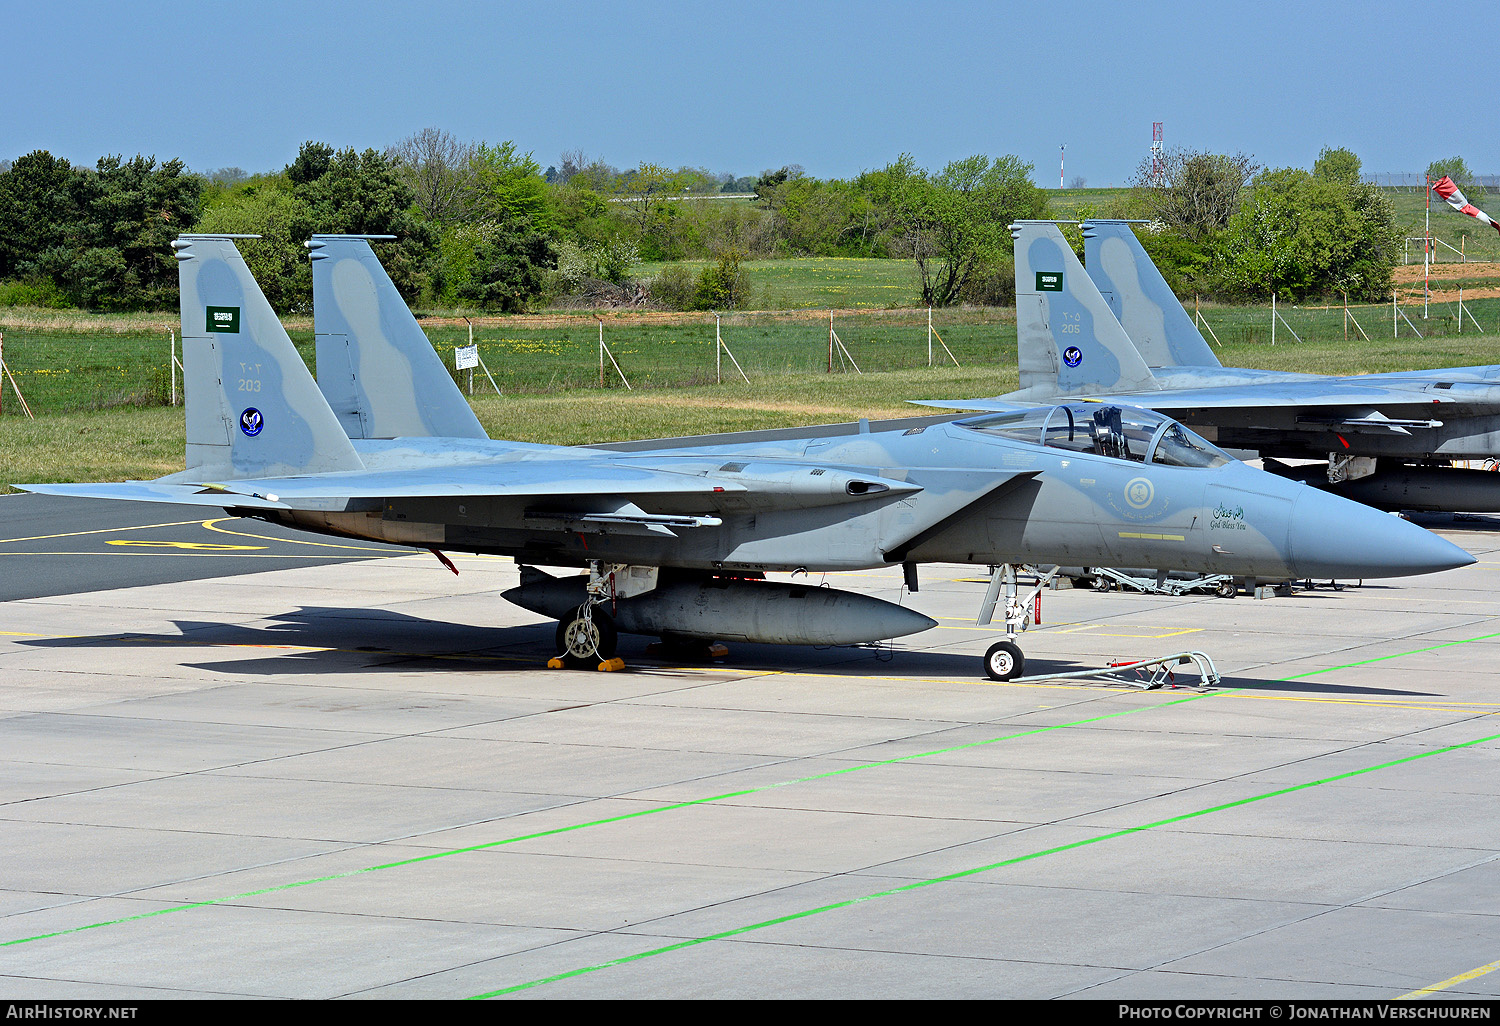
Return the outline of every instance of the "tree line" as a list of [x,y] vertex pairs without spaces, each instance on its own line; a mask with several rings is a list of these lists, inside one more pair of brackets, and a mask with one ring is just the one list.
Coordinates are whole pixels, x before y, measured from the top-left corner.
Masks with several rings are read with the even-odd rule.
[[[274,307],[284,313],[306,312],[311,304],[311,273],[302,244],[313,233],[389,234],[379,253],[404,297],[417,306],[517,311],[548,303],[723,309],[751,301],[746,259],[791,256],[909,258],[916,271],[911,301],[932,305],[1013,303],[1012,220],[1048,216],[1048,195],[1032,181],[1033,167],[1013,156],[972,156],[930,171],[908,155],[849,179],[817,180],[793,164],[750,177],[645,163],[623,170],[575,150],[545,169],[511,143],[464,142],[430,128],[383,150],[356,151],[309,140],[282,170],[252,175],[234,167],[193,174],[177,159],[103,157],[90,169],[37,150],[0,167],[0,304],[70,306],[104,310],[168,308],[175,304],[175,272],[169,243],[179,232],[258,234],[240,247]],[[1263,169],[1245,155],[1171,152],[1160,170],[1144,162],[1131,186],[1100,205],[1080,205],[1074,215],[1140,218],[1141,239],[1178,291],[1231,299],[1262,298],[1269,290],[1292,300],[1346,290],[1352,298],[1377,298],[1387,292],[1403,234],[1385,193],[1361,182],[1359,158],[1346,149],[1324,149],[1312,169]],[[754,200],[715,200],[716,195],[753,193]],[[685,259],[709,261],[701,270],[671,263]],[[1444,164],[1466,179],[1466,167]]]
[[[1262,301],[1272,294],[1290,301],[1346,295],[1351,299],[1378,301],[1390,296],[1393,269],[1399,263],[1407,226],[1399,224],[1387,190],[1364,180],[1360,158],[1347,148],[1323,148],[1309,170],[1298,168],[1265,169],[1243,154],[1228,155],[1181,150],[1168,153],[1158,168],[1148,158],[1137,168],[1129,195],[1119,203],[1113,215],[1144,217],[1149,224],[1137,234],[1178,295],[1195,294],[1228,301]],[[1432,162],[1426,171],[1429,181],[1448,175],[1463,188],[1474,178],[1461,156]]]

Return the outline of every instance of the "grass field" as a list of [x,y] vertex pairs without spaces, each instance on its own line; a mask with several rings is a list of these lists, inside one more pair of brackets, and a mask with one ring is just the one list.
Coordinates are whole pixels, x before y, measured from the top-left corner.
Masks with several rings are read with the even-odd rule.
[[[907,260],[825,257],[744,261],[741,266],[749,275],[752,285],[751,309],[760,310],[873,310],[916,307],[921,293],[915,262]],[[658,273],[666,264],[641,264],[638,272],[643,278]],[[709,265],[708,260],[678,262],[696,274]]]

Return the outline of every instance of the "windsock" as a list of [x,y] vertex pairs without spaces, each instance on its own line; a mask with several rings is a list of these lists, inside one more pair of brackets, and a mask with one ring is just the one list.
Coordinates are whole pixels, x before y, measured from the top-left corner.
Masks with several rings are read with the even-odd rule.
[[1491,226],[1500,232],[1500,224],[1485,213],[1469,203],[1450,177],[1446,176],[1432,184],[1431,188],[1435,191],[1456,210]]

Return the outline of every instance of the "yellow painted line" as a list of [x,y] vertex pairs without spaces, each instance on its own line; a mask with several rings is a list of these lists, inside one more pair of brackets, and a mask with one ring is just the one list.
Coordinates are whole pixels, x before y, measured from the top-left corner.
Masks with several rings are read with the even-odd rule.
[[1156,534],[1152,533],[1122,532],[1117,532],[1118,537],[1128,539],[1160,540],[1165,541],[1185,541],[1185,536],[1179,535]]
[[29,632],[0,631],[0,636],[40,637],[60,637],[51,635]]
[[263,549],[267,546],[256,546],[216,543],[173,541],[141,540],[112,539],[105,543],[114,546],[125,546],[171,548],[189,550],[200,550],[217,552],[224,551],[247,551]]
[[[1173,630],[1126,632],[1102,629],[1108,625],[1096,625],[1061,630],[1045,626],[1032,626],[1030,632],[1053,634],[1071,634],[1089,631],[1091,637],[1110,637],[1144,639],[1161,639],[1202,632],[1203,628],[1188,628]],[[997,636],[1003,632],[1003,627],[998,630],[994,625],[981,626],[977,625],[961,626],[941,624],[937,629],[979,632],[986,632]]]
[[366,546],[345,545],[315,541],[305,541],[294,539],[280,539],[221,528],[214,525],[236,518],[219,518],[200,522],[201,526],[210,531],[265,541],[278,542],[327,548],[347,549],[386,553],[385,549],[377,549]]
[[[1396,708],[1414,711],[1456,712],[1479,716],[1500,714],[1500,703],[1480,703],[1452,702],[1441,699],[1412,700],[1341,697],[1320,697],[1266,694],[1252,691],[1245,691],[1226,695],[1231,697],[1265,701],[1344,705],[1374,708]],[[1271,681],[1266,683],[1273,686],[1279,682]]]
[[[254,559],[256,558],[292,560],[297,559],[326,559],[338,554],[308,554],[253,552],[184,551],[169,552],[99,551],[46,551],[24,552],[0,552],[0,557],[13,556],[33,557],[42,556],[106,556],[114,558],[125,557],[147,557],[164,555]],[[351,559],[370,557],[338,557]]]
[[1395,1000],[1403,1000],[1419,998],[1487,974],[1500,968],[1500,959],[1446,980],[1400,996]]
[[44,540],[127,531],[146,530],[174,526],[182,526],[197,523],[199,521],[182,521],[117,528],[103,529],[9,539],[0,539],[0,544],[6,544],[38,540]]

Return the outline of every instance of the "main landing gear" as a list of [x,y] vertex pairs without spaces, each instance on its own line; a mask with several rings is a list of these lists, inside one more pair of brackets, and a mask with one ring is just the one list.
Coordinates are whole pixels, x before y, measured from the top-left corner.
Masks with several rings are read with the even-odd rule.
[[559,657],[564,663],[576,668],[591,667],[614,658],[618,640],[618,633],[608,613],[590,603],[584,603],[558,624],[556,638]]
[[[1061,568],[1056,566],[1047,570],[1010,564],[992,567],[991,580],[976,621],[981,626],[992,622],[994,610],[1003,592],[1005,604],[1006,639],[991,646],[984,656],[983,664],[987,677],[999,681],[1007,681],[1022,677],[1026,660],[1015,639],[1034,621],[1039,624],[1041,591],[1057,576]],[[1023,595],[1018,581],[1018,570],[1034,574],[1037,580]]]
[[613,575],[601,573],[599,562],[590,562],[587,587],[588,600],[559,621],[555,637],[558,656],[549,663],[576,669],[592,668],[620,669],[624,662],[615,658],[618,641],[618,632],[612,619],[604,607],[613,595]]

